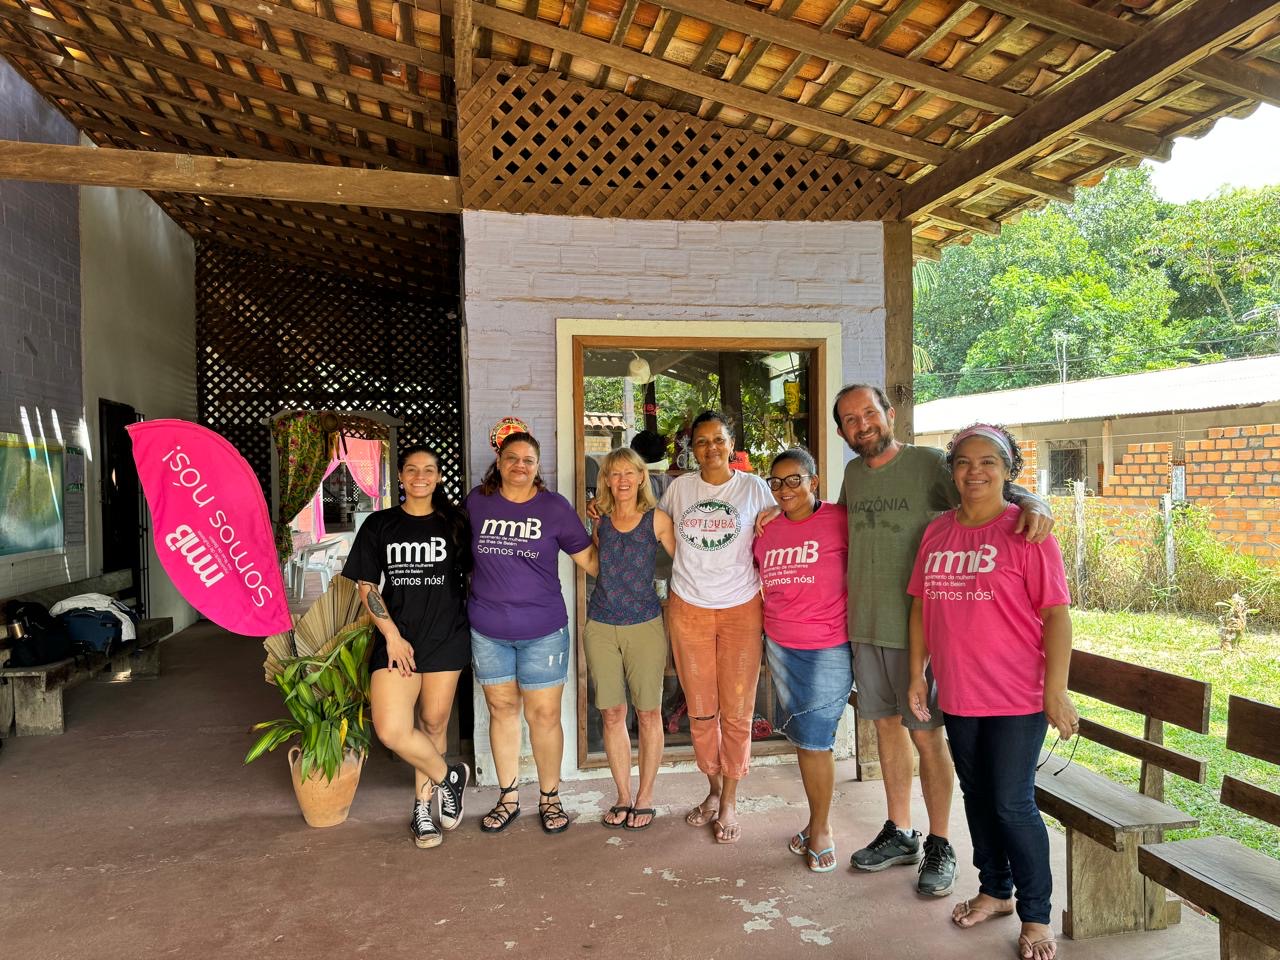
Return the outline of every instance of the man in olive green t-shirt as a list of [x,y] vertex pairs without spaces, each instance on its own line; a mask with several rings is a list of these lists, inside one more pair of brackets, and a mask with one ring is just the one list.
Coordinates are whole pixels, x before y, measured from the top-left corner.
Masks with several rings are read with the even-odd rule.
[[[880,387],[853,383],[837,393],[832,412],[840,435],[859,457],[847,463],[839,502],[847,506],[849,527],[848,580],[848,634],[852,643],[859,715],[874,722],[889,815],[879,835],[868,846],[852,854],[851,866],[876,872],[896,864],[920,864],[916,890],[925,895],[945,896],[954,886],[955,853],[947,839],[954,773],[942,730],[942,717],[930,673],[930,722],[918,721],[908,706],[908,583],[925,527],[941,512],[957,505],[959,496],[941,450],[901,443],[892,436],[895,412]],[[1048,535],[1053,521],[1044,502],[1015,486],[1023,513],[1018,525],[1034,543]],[[920,781],[929,820],[929,835],[923,839],[910,825],[910,790],[913,742],[920,758]]]

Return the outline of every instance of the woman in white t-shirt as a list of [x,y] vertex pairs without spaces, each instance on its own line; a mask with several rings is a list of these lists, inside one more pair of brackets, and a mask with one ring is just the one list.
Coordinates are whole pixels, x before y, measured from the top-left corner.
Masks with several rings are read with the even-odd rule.
[[729,468],[735,447],[729,425],[723,414],[707,410],[693,420],[691,446],[700,471],[675,478],[659,504],[675,524],[676,540],[667,623],[678,674],[685,695],[696,762],[709,781],[709,794],[686,818],[690,826],[712,825],[718,843],[735,843],[741,834],[736,812],[736,789],[749,767],[752,720],[762,655],[762,605],[759,576],[753,562],[752,545],[755,516],[774,502],[767,483],[757,476]]

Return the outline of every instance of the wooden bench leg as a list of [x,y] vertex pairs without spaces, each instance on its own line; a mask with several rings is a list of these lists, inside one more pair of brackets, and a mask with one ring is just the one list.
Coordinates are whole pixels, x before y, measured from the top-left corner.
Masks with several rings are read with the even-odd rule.
[[1137,870],[1138,837],[1129,837],[1124,851],[1116,852],[1094,841],[1078,831],[1067,829],[1067,859],[1068,909],[1062,914],[1063,933],[1075,941],[1143,930],[1146,919],[1146,907],[1144,879]]
[[10,683],[13,688],[16,734],[20,736],[60,734],[64,733],[63,699],[61,686],[45,690],[43,677],[10,677]]
[[13,685],[12,681],[0,681],[0,737],[7,737],[10,733],[14,717],[14,706]]
[[1280,960],[1280,952],[1273,948],[1244,933],[1220,924],[1220,960]]
[[[1170,901],[1168,890],[1149,878],[1143,876],[1144,914],[1144,926],[1146,930],[1166,929],[1169,924],[1179,922],[1180,918],[1179,900]],[[1153,844],[1160,843],[1163,839],[1163,830],[1145,831],[1142,837],[1142,843]]]
[[160,674],[160,643],[157,642],[133,651],[130,658],[132,679],[157,679]]

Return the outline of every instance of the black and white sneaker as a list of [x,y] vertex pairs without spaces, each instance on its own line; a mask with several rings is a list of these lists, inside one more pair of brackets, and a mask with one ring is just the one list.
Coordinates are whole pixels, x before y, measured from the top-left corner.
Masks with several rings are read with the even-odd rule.
[[441,826],[446,832],[455,829],[463,818],[464,792],[469,782],[470,772],[468,765],[461,762],[449,767],[446,777],[437,787],[440,807],[439,811]]
[[431,814],[431,805],[430,800],[417,799],[414,805],[410,826],[414,842],[417,847],[425,849],[440,845],[444,838],[433,821]]

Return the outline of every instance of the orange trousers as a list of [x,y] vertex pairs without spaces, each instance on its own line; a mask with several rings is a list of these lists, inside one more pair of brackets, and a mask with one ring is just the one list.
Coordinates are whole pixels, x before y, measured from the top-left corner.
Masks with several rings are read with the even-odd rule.
[[749,768],[752,724],[763,649],[762,628],[762,601],[759,593],[742,605],[721,609],[711,609],[694,606],[672,591],[668,606],[668,626],[677,673],[686,698],[692,740],[697,766],[703,773],[744,780]]

